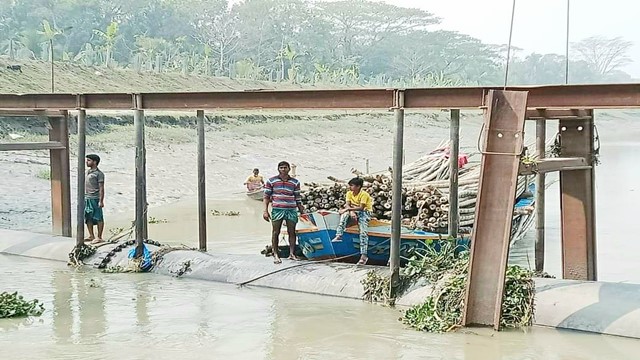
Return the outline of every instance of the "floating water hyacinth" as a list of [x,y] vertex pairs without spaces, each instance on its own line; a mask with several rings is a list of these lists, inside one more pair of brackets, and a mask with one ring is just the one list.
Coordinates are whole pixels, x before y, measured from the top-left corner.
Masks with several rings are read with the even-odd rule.
[[12,293],[4,292],[0,294],[0,318],[24,317],[33,316],[40,316],[44,311],[44,305],[37,299],[29,301],[25,300],[22,295],[20,295],[16,292]]
[[[396,294],[400,294],[413,284],[426,282],[432,286],[432,291],[421,304],[416,305],[405,311],[400,319],[403,323],[417,330],[429,332],[448,332],[461,327],[462,316],[469,263],[469,254],[467,250],[461,251],[454,241],[444,241],[437,251],[432,247],[416,251],[402,270],[400,276],[400,284]],[[501,328],[521,328],[532,325],[534,314],[535,284],[533,280],[534,272],[518,266],[508,266],[505,281],[505,291],[502,304],[502,314],[500,324]],[[364,299],[374,302],[379,302],[392,305],[396,300],[389,297],[389,276],[370,271],[362,282],[364,289]]]

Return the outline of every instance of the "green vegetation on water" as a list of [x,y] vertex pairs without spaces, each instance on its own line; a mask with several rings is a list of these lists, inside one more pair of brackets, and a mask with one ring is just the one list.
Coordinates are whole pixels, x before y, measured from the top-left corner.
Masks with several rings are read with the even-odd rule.
[[241,212],[237,211],[222,211],[214,209],[212,210],[211,211],[211,215],[214,216],[239,216]]
[[161,219],[157,218],[151,216],[150,218],[149,216],[148,223],[151,224],[155,224],[166,223],[169,221],[165,219]]
[[[461,326],[463,307],[469,262],[469,251],[456,246],[454,241],[441,241],[439,251],[432,246],[423,251],[415,251],[406,266],[402,268],[399,292],[406,290],[409,286],[418,283],[427,283],[432,286],[432,291],[421,304],[416,305],[404,312],[401,321],[414,329],[430,332],[448,332]],[[534,312],[535,284],[533,280],[533,272],[518,266],[508,266],[507,268],[500,326],[504,328],[521,328],[532,325]],[[387,276],[382,276],[371,271],[363,281],[366,300],[393,304],[395,299],[389,298],[389,280]]]
[[16,292],[12,293],[4,292],[0,294],[0,318],[24,317],[33,316],[40,316],[44,311],[44,305],[37,299],[31,300],[29,301],[24,299],[22,295],[20,295]]

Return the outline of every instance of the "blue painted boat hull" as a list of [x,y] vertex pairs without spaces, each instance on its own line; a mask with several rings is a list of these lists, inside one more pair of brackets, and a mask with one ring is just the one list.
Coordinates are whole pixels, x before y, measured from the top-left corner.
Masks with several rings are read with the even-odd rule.
[[[358,224],[354,223],[349,224],[343,236],[341,241],[335,242],[330,241],[335,237],[340,217],[339,213],[325,210],[321,210],[308,214],[304,214],[300,216],[296,229],[299,246],[307,259],[312,260],[338,259],[343,262],[357,262],[360,256],[360,245]],[[390,255],[390,247],[391,229],[390,222],[375,220],[369,221],[369,229],[368,254],[370,264],[387,265]],[[432,247],[437,251],[442,241],[450,241],[447,234],[442,234],[402,228],[401,233],[400,251],[401,261],[409,257],[414,250]],[[522,211],[518,214],[514,214],[511,241],[518,241],[530,227],[534,218],[533,212],[535,188],[535,184],[530,184],[528,188],[531,196],[516,199],[515,209]],[[460,249],[470,248],[470,235],[465,235],[455,240]]]
[[[358,224],[350,224],[345,231],[341,241],[331,241],[335,236],[340,216],[337,212],[319,211],[301,216],[296,231],[299,245],[305,257],[310,260],[340,259],[341,262],[357,262],[360,256],[360,244]],[[372,219],[369,224],[369,233],[368,250],[369,264],[378,265],[387,265],[390,255],[390,245],[391,231],[389,223]],[[433,247],[437,250],[441,241],[449,241],[445,235],[403,228],[401,236],[400,253],[401,259],[410,257],[412,252],[417,249],[424,249],[428,247]],[[457,244],[462,248],[467,248],[470,242],[468,237],[463,237],[456,240]]]

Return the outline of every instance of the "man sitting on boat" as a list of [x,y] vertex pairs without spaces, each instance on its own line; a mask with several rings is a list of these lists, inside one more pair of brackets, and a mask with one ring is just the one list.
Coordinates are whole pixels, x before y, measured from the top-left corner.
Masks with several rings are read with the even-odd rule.
[[332,241],[336,242],[341,240],[349,219],[357,220],[359,228],[360,248],[361,257],[357,264],[366,264],[368,260],[367,251],[368,253],[368,225],[373,209],[373,201],[370,195],[362,189],[364,182],[362,178],[357,177],[350,180],[348,183],[350,189],[346,195],[346,202],[345,207],[338,212],[341,214],[340,223],[336,231],[336,236]]
[[254,191],[260,189],[264,186],[264,182],[263,177],[259,174],[259,170],[260,169],[257,168],[253,169],[253,174],[249,176],[246,180],[244,184],[249,192]]

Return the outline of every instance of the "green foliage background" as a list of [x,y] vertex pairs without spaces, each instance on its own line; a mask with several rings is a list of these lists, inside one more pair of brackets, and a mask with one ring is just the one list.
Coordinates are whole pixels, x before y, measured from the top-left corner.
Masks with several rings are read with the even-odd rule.
[[[384,86],[408,86],[498,85],[503,81],[505,45],[486,44],[475,38],[457,32],[437,30],[436,26],[441,20],[431,12],[364,0],[326,1],[294,0],[246,0],[232,4],[224,0],[0,0],[0,53],[18,62],[22,59],[54,60],[98,67],[127,68],[140,72],[174,72],[294,83]],[[622,82],[632,80],[619,69],[629,61],[625,54],[632,44],[621,39],[609,39],[593,37],[575,44],[576,60],[571,62],[570,77],[572,83]],[[556,54],[533,54],[521,57],[515,48],[510,84],[564,84],[565,58]]]

